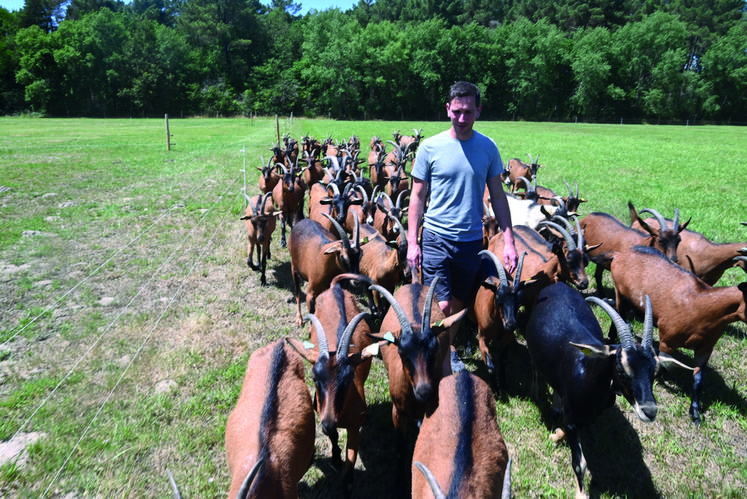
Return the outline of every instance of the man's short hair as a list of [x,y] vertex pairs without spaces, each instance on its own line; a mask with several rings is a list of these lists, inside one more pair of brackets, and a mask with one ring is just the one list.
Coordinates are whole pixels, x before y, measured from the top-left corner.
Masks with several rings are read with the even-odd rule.
[[480,88],[472,83],[464,81],[460,81],[453,84],[450,89],[449,98],[449,102],[458,97],[474,97],[476,107],[480,107],[481,97]]

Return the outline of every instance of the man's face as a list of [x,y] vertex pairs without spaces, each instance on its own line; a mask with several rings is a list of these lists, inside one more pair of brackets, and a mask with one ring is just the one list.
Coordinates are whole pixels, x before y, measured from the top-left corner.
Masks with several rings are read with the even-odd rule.
[[472,135],[473,126],[475,121],[480,115],[481,107],[476,107],[474,97],[471,96],[467,97],[455,97],[451,102],[447,103],[447,113],[451,121],[452,127],[452,135],[459,140],[464,140],[469,139]]

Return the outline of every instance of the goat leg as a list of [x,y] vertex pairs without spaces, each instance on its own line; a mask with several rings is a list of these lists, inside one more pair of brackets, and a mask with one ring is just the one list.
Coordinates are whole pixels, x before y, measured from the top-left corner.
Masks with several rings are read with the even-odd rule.
[[572,455],[572,462],[573,470],[576,476],[578,487],[576,493],[576,499],[587,497],[584,491],[584,478],[587,467],[587,464],[582,449],[577,429],[574,425],[567,425],[566,432],[567,440],[571,449]]
[[[262,251],[262,247],[258,245],[258,254],[261,254],[261,262],[259,263],[261,272],[260,282],[262,286],[266,286],[266,269],[267,251]],[[259,261],[259,255],[258,258]]]
[[285,218],[281,213],[280,217],[281,225],[281,245],[282,249],[287,247],[286,236],[286,223]]

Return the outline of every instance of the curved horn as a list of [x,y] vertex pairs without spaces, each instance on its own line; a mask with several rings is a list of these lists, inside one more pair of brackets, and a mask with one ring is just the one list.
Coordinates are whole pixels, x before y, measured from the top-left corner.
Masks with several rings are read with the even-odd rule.
[[610,317],[615,327],[621,342],[623,349],[630,350],[634,348],[635,342],[629,327],[621,317],[616,310],[603,300],[594,296],[590,296],[585,298],[587,302],[591,301],[599,305]]
[[265,209],[267,198],[272,196],[272,192],[268,192],[262,197],[260,202],[261,204],[258,208],[258,213],[265,215]]
[[430,325],[431,311],[432,303],[435,292],[436,285],[439,280],[439,276],[435,276],[432,281],[427,293],[426,298],[421,316],[422,316],[422,322],[421,335],[426,331],[426,329],[430,330]]
[[673,221],[672,228],[673,231],[678,231],[679,225],[679,208],[675,208]]
[[568,192],[569,199],[571,197],[573,197],[573,193],[569,184],[567,181],[563,180],[563,181],[567,188]]
[[497,256],[492,252],[488,250],[482,250],[478,253],[481,257],[490,259],[494,264],[499,275],[500,282],[502,287],[508,287],[508,281],[506,273],[502,263],[499,260]]
[[645,208],[640,210],[639,214],[645,212],[652,214],[657,220],[659,224],[660,232],[662,232],[667,229],[667,225],[665,220],[663,216],[659,212],[652,208]]
[[413,334],[412,328],[410,324],[409,319],[401,306],[390,292],[385,288],[376,284],[374,284],[369,287],[370,290],[374,290],[380,293],[390,304],[396,315],[402,329],[402,335],[407,334]]
[[343,246],[346,250],[350,250],[350,241],[348,238],[347,234],[340,224],[332,217],[326,213],[322,213],[322,215],[329,219],[337,231],[340,236],[341,241]]
[[315,329],[317,334],[318,348],[320,356],[329,356],[329,350],[328,343],[326,338],[326,334],[320,321],[314,314],[309,313],[304,316],[303,321],[305,322],[310,320]]
[[528,193],[531,192],[532,192],[532,187],[531,183],[527,178],[523,176],[520,176],[516,179],[522,181],[525,185],[525,187]]
[[562,235],[567,247],[568,251],[573,251],[577,249],[576,244],[570,234],[566,229],[555,223],[550,221],[542,221],[538,223],[538,226],[548,226],[558,231]]
[[405,189],[398,194],[397,200],[395,205],[396,207],[397,208],[401,210],[401,202],[405,195],[409,193],[409,189]]
[[355,329],[362,319],[370,315],[368,312],[361,312],[354,317],[347,325],[339,341],[337,351],[336,358],[338,363],[348,356],[349,347],[352,336]]
[[433,495],[435,499],[445,499],[446,495],[438,483],[434,475],[429,468],[425,465],[417,461],[416,460],[413,464],[423,475],[430,488]]
[[242,484],[236,497],[248,497],[253,482],[260,468],[264,463],[265,459],[260,457],[256,462],[247,475]]
[[356,184],[354,188],[354,189],[360,193],[361,197],[363,200],[363,204],[368,204],[369,202],[368,196],[365,190],[362,185],[358,184]]
[[647,350],[653,347],[653,318],[652,307],[649,295],[645,295],[645,305],[644,328],[642,336],[642,344],[643,348]]
[[521,280],[521,275],[523,267],[524,260],[528,252],[523,251],[519,259],[515,273],[513,286],[515,291],[519,291],[518,290]]

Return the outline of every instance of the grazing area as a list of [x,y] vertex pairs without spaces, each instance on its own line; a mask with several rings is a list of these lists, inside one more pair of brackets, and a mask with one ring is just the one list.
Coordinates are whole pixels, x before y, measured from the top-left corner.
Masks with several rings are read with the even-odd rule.
[[[263,287],[260,273],[247,265],[246,197],[260,195],[259,178],[280,136],[345,141],[355,135],[362,145],[360,159],[368,156],[371,137],[379,136],[390,152],[393,133],[418,130],[425,139],[447,128],[446,122],[335,121],[275,119],[171,119],[171,150],[167,150],[163,120],[76,120],[0,118],[0,497],[172,497],[167,471],[171,472],[184,498],[224,498],[232,484],[225,449],[227,419],[238,402],[249,357],[255,350],[287,337],[308,340],[309,326],[298,328],[289,248],[280,247],[280,223],[271,237]],[[629,200],[639,210],[654,209],[670,220],[678,208],[680,220],[715,243],[747,242],[747,129],[735,127],[682,127],[501,122],[480,122],[476,128],[495,140],[504,160],[542,156],[536,183],[563,195],[578,183],[579,217],[603,211],[630,225]],[[744,497],[747,483],[747,326],[738,320],[726,326],[702,372],[699,427],[688,414],[693,390],[692,371],[659,372],[652,387],[658,409],[655,421],[643,423],[623,396],[579,433],[587,466],[585,491],[593,497]],[[577,487],[568,445],[550,440],[561,420],[553,415],[549,398],[539,405],[531,396],[531,364],[524,334],[528,313],[522,308],[517,317],[516,342],[506,346],[505,381],[494,398],[497,421],[512,463],[511,476],[514,497],[569,497]],[[394,496],[396,438],[385,363],[375,357],[365,384],[367,410],[355,462],[353,497],[376,498]],[[301,498],[343,497],[342,466],[332,460],[332,446],[316,415],[315,459],[297,486]],[[464,318],[455,343],[469,371],[486,380],[489,375],[477,344],[477,328]],[[747,280],[743,267],[728,268],[715,286],[736,286]],[[615,299],[610,272],[604,273],[604,296]],[[607,314],[593,307],[605,335],[611,324]],[[692,350],[679,350],[676,358],[694,367]],[[418,428],[411,422],[407,443],[413,449]],[[305,361],[306,383],[313,397],[311,366]],[[639,336],[644,327],[636,319],[630,329]],[[592,278],[583,296],[597,294]],[[347,441],[347,432],[339,427],[340,442]],[[653,342],[657,346],[660,332],[654,327]],[[593,276],[594,262],[585,271]]]

